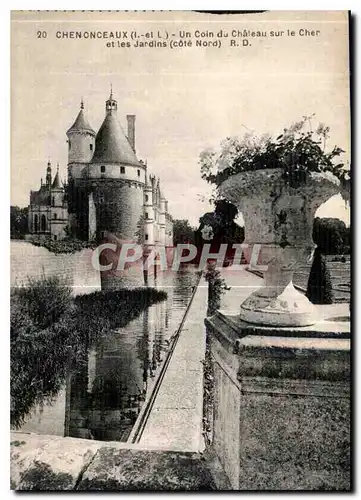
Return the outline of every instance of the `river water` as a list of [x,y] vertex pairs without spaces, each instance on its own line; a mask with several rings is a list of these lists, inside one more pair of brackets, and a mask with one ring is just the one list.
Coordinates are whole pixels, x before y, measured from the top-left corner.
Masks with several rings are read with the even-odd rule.
[[[115,330],[92,345],[87,354],[87,362],[68,372],[67,380],[55,399],[49,404],[36,407],[19,431],[102,440],[126,441],[144,403],[148,399],[166,356],[170,339],[177,329],[188,305],[197,277],[194,266],[188,266],[176,272],[161,272],[149,277],[149,285],[166,291],[168,295],[165,301],[152,305],[126,326]],[[32,277],[43,273],[64,274],[65,268],[68,279],[72,279],[69,261],[73,256],[55,256],[43,248],[33,246],[25,242],[11,242],[11,279],[13,285],[24,281],[24,277],[30,268]],[[77,272],[73,284],[77,293],[93,291],[99,287],[99,278],[92,271],[86,272]]]

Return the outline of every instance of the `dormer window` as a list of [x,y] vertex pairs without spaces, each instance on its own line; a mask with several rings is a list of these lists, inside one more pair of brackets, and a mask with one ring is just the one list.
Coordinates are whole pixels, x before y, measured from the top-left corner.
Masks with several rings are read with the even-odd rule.
[[120,169],[120,173],[123,174],[125,173],[125,167],[121,166]]
[[101,173],[105,173],[105,166],[101,166]]

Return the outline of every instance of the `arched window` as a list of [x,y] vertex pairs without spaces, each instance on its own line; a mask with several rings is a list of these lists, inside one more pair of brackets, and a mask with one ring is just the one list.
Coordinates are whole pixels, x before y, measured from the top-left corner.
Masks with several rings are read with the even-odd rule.
[[38,216],[36,213],[34,216],[34,232],[38,232],[39,226]]
[[41,231],[44,232],[46,231],[46,216],[43,214],[41,217]]

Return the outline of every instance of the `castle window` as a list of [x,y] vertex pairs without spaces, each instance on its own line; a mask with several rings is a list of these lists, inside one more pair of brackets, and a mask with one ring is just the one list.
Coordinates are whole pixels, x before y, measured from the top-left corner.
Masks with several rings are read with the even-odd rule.
[[140,176],[140,170],[138,168],[137,172],[139,178]]
[[37,226],[39,226],[38,221],[38,216],[39,215],[35,214],[34,219],[34,232],[38,232],[39,227]]
[[55,199],[53,195],[52,200],[52,206],[55,206]]
[[145,212],[145,218],[148,219],[149,217],[149,216],[148,212]]
[[101,166],[101,173],[105,173],[105,166]]
[[148,240],[148,234],[145,235],[145,240]]
[[56,220],[57,219],[57,215],[55,212],[53,215],[53,219]]
[[46,231],[46,216],[43,214],[41,217],[41,231],[44,232]]
[[90,144],[90,151],[93,151],[93,144]]
[[72,141],[68,140],[68,145],[70,151],[71,149],[71,142]]
[[58,240],[57,239],[57,235],[54,235],[54,241]]
[[149,196],[147,195],[145,195],[145,201],[148,202],[149,200]]
[[125,173],[125,167],[120,167],[120,173],[123,174]]

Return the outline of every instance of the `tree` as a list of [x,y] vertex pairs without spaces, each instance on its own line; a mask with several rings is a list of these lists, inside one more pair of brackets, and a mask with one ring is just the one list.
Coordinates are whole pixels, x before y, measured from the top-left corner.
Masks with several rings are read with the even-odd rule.
[[331,277],[326,264],[325,258],[322,254],[320,248],[316,248],[308,282],[306,294],[307,298],[314,304],[333,304],[333,294]]
[[314,221],[313,236],[314,241],[322,253],[328,255],[349,253],[350,249],[350,230],[346,226],[344,222],[336,218],[322,218],[316,217]]
[[25,234],[28,232],[28,207],[22,208],[15,206],[10,206],[10,231],[11,235],[10,235],[12,239],[24,239]]
[[195,239],[195,229],[190,224],[188,220],[184,219],[173,219],[173,243],[175,247],[178,244],[194,243]]
[[235,205],[228,201],[223,199],[219,199],[215,201],[215,208],[214,212],[208,212],[199,218],[200,225],[196,232],[196,242],[197,246],[200,246],[205,238],[206,233],[205,228],[211,228],[211,232],[206,240],[213,240],[214,243],[218,245],[222,243],[232,244],[233,243],[241,243],[244,239],[244,228],[235,223],[234,220],[238,214],[238,210]]

